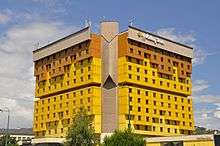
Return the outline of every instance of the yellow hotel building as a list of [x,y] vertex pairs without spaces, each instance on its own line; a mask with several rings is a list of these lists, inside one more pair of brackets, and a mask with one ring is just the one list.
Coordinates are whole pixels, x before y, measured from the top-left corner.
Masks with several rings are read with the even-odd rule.
[[95,132],[101,136],[112,132],[116,129],[122,129],[126,128],[130,125],[135,133],[145,136],[167,136],[191,134],[194,129],[194,124],[191,94],[191,83],[192,63],[193,49],[185,45],[139,29],[131,26],[124,32],[119,32],[119,23],[112,21],[105,21],[100,23],[100,33],[94,33],[87,27],[79,31],[38,49],[33,52],[34,70],[34,74],[36,78],[36,85],[34,109],[34,121],[33,130],[37,138],[64,138],[72,122],[72,118],[81,107],[85,108],[93,120],[93,125]]

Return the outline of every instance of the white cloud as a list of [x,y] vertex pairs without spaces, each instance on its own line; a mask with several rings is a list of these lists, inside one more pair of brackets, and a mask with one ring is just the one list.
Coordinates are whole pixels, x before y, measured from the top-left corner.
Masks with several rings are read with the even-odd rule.
[[175,28],[164,28],[157,30],[156,34],[157,32],[157,34],[166,38],[168,38],[174,41],[180,42],[185,44],[192,45],[194,42],[195,44],[196,39],[197,38],[195,38],[193,33],[181,33],[175,32]]
[[220,125],[216,124],[220,119],[220,95],[205,94],[207,93],[205,91],[210,87],[209,83],[205,80],[197,80],[193,82],[193,96],[194,108],[195,122],[197,126],[201,126],[212,129],[220,129]]
[[9,15],[2,13],[0,13],[0,24],[3,24],[9,21],[10,19]]
[[209,85],[207,81],[203,80],[197,80],[193,83],[193,87],[192,88],[193,94],[197,94],[203,91],[209,87]]
[[219,111],[215,111],[214,114],[215,117],[220,119],[220,109]]
[[[33,99],[34,93],[33,63],[32,62],[32,52],[36,43],[40,42],[40,45],[46,44],[50,41],[61,37],[74,31],[76,31],[77,27],[66,27],[63,23],[49,22],[36,22],[21,26],[14,26],[7,31],[0,39],[0,81],[0,96],[0,109],[6,106],[11,109],[11,127],[28,127],[32,126]],[[0,122],[0,127],[5,127],[5,122]],[[5,121],[4,116],[0,116],[0,121]]]
[[193,54],[193,59],[192,61],[194,66],[200,65],[204,63],[208,55],[212,55],[209,53],[205,52],[205,50],[203,49],[199,49],[201,48],[196,45],[196,39],[195,35],[191,32],[187,33],[176,32],[175,29],[175,28],[163,28],[158,30],[155,32],[159,35],[172,40],[178,42],[191,46],[194,50]]

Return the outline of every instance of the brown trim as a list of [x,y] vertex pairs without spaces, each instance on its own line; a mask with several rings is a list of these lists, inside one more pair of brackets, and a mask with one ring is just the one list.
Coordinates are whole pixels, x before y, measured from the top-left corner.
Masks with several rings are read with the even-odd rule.
[[122,82],[117,85],[119,86],[132,86],[136,87],[141,88],[152,90],[158,91],[161,92],[165,92],[171,94],[173,94],[181,96],[189,96],[189,94],[183,94],[181,93],[168,90],[161,89],[153,87],[151,87],[147,86],[134,83],[128,82]]
[[129,28],[136,29],[134,30],[140,31],[144,33],[150,34],[151,35],[165,40],[179,45],[185,47],[190,48],[188,49],[193,49],[193,48],[184,44],[171,40],[158,35],[154,34],[150,32],[145,31],[138,28],[137,27],[129,26]]
[[81,85],[76,87],[74,87],[67,89],[63,90],[48,94],[40,96],[34,97],[37,98],[45,98],[49,96],[54,96],[58,94],[66,93],[74,90],[78,90],[84,88],[93,86],[100,87],[102,86],[100,85],[102,84],[93,82],[85,85]]
[[66,36],[51,43],[47,44],[47,45],[37,49],[33,51],[33,53],[37,52],[45,48],[55,44],[66,39],[78,34],[79,33],[80,33],[90,28],[91,27],[87,27],[85,28],[84,28],[78,31]]

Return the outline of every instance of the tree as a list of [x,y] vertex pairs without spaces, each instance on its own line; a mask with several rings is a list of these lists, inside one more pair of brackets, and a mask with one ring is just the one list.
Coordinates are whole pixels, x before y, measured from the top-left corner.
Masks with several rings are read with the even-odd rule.
[[[10,134],[8,137],[8,146],[18,146],[17,142],[15,138],[10,137]],[[0,138],[0,146],[5,146],[6,139],[6,135],[5,135],[1,137]]]
[[203,127],[195,126],[195,130],[193,134],[197,135],[202,134],[219,134],[220,132],[219,130],[208,129]]
[[91,118],[87,115],[86,111],[83,109],[84,110],[80,110],[73,119],[73,124],[72,124],[70,129],[67,134],[67,138],[66,136],[67,142],[64,144],[67,146],[94,146],[96,145],[98,140],[95,135],[94,130],[91,126],[92,122]]
[[102,146],[145,146],[146,144],[145,140],[144,139],[140,137],[135,135],[132,131],[128,129],[129,130],[119,131],[115,131],[114,134],[109,137],[105,137]]

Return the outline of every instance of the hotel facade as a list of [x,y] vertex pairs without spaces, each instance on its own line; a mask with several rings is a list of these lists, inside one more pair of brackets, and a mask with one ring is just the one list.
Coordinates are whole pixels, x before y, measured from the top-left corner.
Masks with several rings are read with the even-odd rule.
[[64,138],[71,125],[73,116],[82,108],[86,108],[88,114],[92,119],[95,132],[101,136],[112,132],[116,129],[124,129],[130,126],[135,133],[145,136],[162,136],[185,135],[191,134],[194,129],[194,124],[191,94],[191,80],[193,49],[190,47],[139,29],[130,25],[127,30],[123,32],[119,32],[119,23],[112,21],[105,21],[100,23],[100,33],[95,33],[91,32],[91,28],[87,27],[66,37],[33,51],[34,73],[36,80],[36,84],[34,110],[34,122],[33,129],[36,138]]

